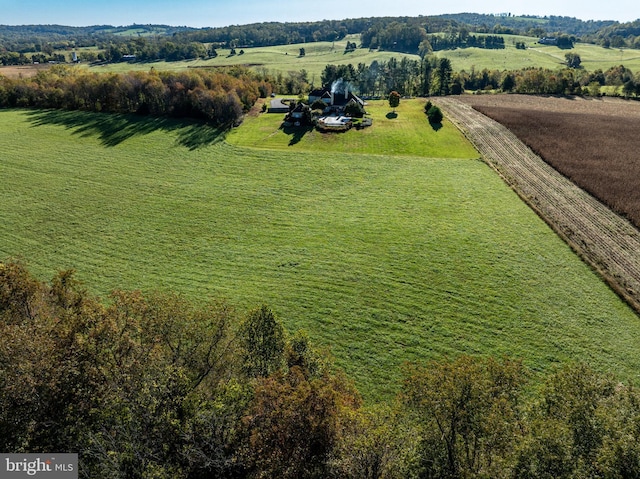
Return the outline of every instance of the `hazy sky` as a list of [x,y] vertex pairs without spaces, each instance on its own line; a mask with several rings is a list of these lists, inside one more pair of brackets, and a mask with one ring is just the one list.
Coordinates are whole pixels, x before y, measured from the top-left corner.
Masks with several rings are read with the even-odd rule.
[[102,0],[0,0],[0,24],[9,25],[38,24],[57,24],[79,26],[106,24],[118,26],[134,24],[164,24],[196,27],[219,26],[269,21],[306,21],[353,18],[376,16],[410,16],[465,12],[526,14],[531,15],[556,15],[576,17],[581,19],[631,21],[640,18],[640,2],[636,0],[617,0],[611,3],[600,0],[539,0],[523,2],[499,0],[481,2],[468,0],[447,1],[403,0],[326,0],[322,1],[284,0],[262,1],[250,0]]

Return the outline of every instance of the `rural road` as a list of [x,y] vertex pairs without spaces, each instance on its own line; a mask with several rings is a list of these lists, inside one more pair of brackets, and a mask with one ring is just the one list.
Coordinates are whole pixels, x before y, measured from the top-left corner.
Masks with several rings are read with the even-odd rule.
[[470,106],[452,97],[443,97],[433,101],[445,112],[445,117],[454,123],[474,145],[488,164],[498,171],[507,183],[589,264],[599,273],[612,288],[640,314],[640,232],[633,225],[567,179],[541,159],[505,127],[475,110]]

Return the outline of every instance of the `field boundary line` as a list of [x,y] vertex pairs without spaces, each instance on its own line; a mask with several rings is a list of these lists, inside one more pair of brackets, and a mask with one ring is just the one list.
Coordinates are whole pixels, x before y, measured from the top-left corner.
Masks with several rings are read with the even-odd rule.
[[636,227],[558,172],[537,155],[504,126],[453,97],[433,99],[445,112],[449,120],[456,125],[478,150],[486,163],[498,172],[507,184],[586,262],[635,310],[640,314],[640,233]]

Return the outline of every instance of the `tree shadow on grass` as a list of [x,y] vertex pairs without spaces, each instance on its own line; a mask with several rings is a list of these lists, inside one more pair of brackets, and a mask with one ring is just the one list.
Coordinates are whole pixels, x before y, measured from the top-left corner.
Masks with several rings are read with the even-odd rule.
[[398,116],[399,115],[395,112],[390,112],[386,114],[386,118],[389,119],[396,119]]
[[214,128],[204,123],[191,120],[183,120],[157,117],[76,111],[54,110],[36,110],[28,113],[30,121],[34,127],[45,125],[59,125],[71,130],[73,134],[83,137],[90,137],[97,136],[105,147],[114,147],[131,138],[152,133],[159,130],[175,133],[177,137],[177,143],[189,149],[194,150],[214,144],[224,139],[225,130]]
[[301,141],[306,134],[314,129],[313,125],[308,125],[304,126],[281,126],[282,129],[285,134],[291,136],[288,146],[293,146]]
[[440,122],[430,122],[430,125],[435,132],[439,131],[443,126],[444,125]]

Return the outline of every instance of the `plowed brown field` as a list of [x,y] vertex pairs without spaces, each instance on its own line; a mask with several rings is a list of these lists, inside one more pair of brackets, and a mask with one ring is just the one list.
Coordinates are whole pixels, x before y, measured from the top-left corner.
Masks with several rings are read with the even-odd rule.
[[[640,312],[640,233],[635,226],[548,164],[506,127],[472,108],[471,103],[476,103],[477,97],[463,100],[450,97],[436,100],[447,116],[462,129],[483,156],[505,179],[583,258],[602,274],[612,287]],[[502,101],[498,97],[488,98],[480,96],[479,101],[488,102],[481,106],[497,109],[516,109],[509,113],[510,117],[538,112],[540,121],[566,111],[554,111],[553,102],[572,102],[572,113],[575,117],[594,115],[588,100],[563,100],[552,98],[526,97],[514,97],[519,103],[518,107],[494,103]],[[590,135],[571,134],[564,130],[562,135],[550,134],[546,141],[555,144],[564,144],[553,151],[575,150],[585,157],[591,154],[587,149],[594,148],[593,143],[586,144],[580,140]],[[600,115],[617,119],[623,106],[620,102],[601,101]],[[631,120],[640,120],[640,105],[633,105],[625,115]],[[600,163],[603,170],[602,175],[608,174],[608,161],[604,158]],[[611,127],[604,123],[590,128],[605,130]],[[600,154],[604,157],[608,147],[604,144],[600,144]],[[534,148],[539,151],[544,135],[538,133],[539,143]],[[598,135],[603,138],[614,133]]]
[[538,97],[518,95],[466,96],[463,101],[470,104],[479,111],[506,126],[529,147],[557,170],[620,214],[629,218],[636,226],[640,228],[640,102],[609,98],[597,99]]

